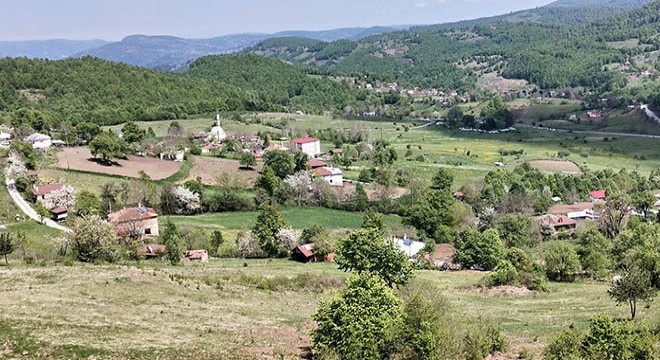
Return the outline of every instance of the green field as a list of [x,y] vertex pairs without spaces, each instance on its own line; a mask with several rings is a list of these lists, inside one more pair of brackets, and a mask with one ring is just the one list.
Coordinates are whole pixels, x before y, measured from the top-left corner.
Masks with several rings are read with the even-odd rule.
[[[222,260],[203,265],[171,267],[158,263],[123,266],[77,265],[66,267],[0,267],[0,287],[7,290],[0,299],[0,343],[4,343],[2,356],[18,357],[25,351],[33,358],[135,358],[139,357],[182,358],[224,358],[233,359],[278,358],[294,359],[303,356],[310,344],[309,331],[314,327],[311,318],[319,301],[335,294],[346,275],[331,264],[300,264],[284,260]],[[607,313],[618,318],[626,316],[626,307],[616,307],[606,294],[607,284],[550,284],[550,292],[509,294],[483,290],[475,286],[485,274],[474,272],[422,272],[418,273],[416,281],[428,281],[438,286],[449,299],[456,319],[466,325],[483,317],[500,324],[511,346],[510,354],[514,356],[524,347],[538,355],[551,335],[572,325],[580,329],[587,327],[589,318],[599,313]],[[660,319],[659,307],[641,309],[637,323],[656,324]]]
[[[363,213],[341,211],[322,208],[309,207],[311,208],[287,208],[281,209],[281,213],[289,225],[296,229],[301,229],[309,227],[313,225],[321,225],[331,230],[352,229],[360,228],[362,221]],[[198,228],[209,230],[248,230],[254,226],[258,213],[254,212],[216,213],[193,216],[165,216],[161,217],[161,224],[169,219],[178,226]],[[391,230],[399,230],[403,229],[399,216],[385,216],[385,224]]]

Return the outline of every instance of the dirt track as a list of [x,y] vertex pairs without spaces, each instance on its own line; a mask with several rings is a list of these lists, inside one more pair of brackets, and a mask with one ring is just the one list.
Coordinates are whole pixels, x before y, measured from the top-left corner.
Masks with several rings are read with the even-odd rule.
[[72,148],[66,148],[57,154],[58,162],[56,165],[58,168],[92,172],[107,174],[124,176],[137,178],[141,170],[145,171],[152,179],[158,180],[167,178],[179,171],[181,167],[181,163],[162,160],[156,158],[148,157],[128,156],[128,160],[114,160],[117,164],[110,166],[102,165],[94,161],[89,149],[85,147],[76,147]]

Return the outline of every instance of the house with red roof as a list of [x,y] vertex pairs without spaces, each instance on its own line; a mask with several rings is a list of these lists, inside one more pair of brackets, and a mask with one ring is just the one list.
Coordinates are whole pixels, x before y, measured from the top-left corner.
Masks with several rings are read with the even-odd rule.
[[52,215],[52,220],[59,221],[66,219],[68,215],[68,210],[64,207],[57,207],[55,208],[50,210],[50,211]]
[[292,250],[292,254],[293,260],[300,262],[306,263],[311,262],[322,262],[326,261],[330,262],[334,262],[334,253],[330,253],[324,256],[320,255],[316,255],[316,243],[310,243],[299,246]]
[[115,233],[120,237],[134,237],[139,238],[146,235],[149,236],[159,236],[158,215],[154,209],[141,206],[138,207],[126,208],[110,214],[107,219],[110,224],[112,224],[115,229]]
[[596,190],[598,191],[593,191],[589,193],[589,200],[592,202],[602,202],[606,201],[606,191],[604,190]]
[[64,186],[59,184],[46,184],[48,185],[43,185],[38,187],[34,187],[31,191],[32,194],[35,202],[44,200],[45,197],[53,192],[58,191],[64,188]]
[[323,167],[326,167],[327,165],[324,161],[318,160],[309,160],[311,161],[307,161],[306,164],[310,169],[315,169]]
[[309,156],[309,158],[315,158],[321,154],[321,150],[320,139],[316,138],[306,137],[304,138],[295,139],[291,141],[291,146],[293,150],[301,151]]
[[339,186],[343,187],[343,174],[342,170],[338,168],[325,166],[326,167],[322,167],[316,168],[312,170],[312,175],[318,177],[322,178],[332,186]]

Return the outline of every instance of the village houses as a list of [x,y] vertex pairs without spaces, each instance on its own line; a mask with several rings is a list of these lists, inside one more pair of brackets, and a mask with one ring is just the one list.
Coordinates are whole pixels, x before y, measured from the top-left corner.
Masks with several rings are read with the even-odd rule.
[[291,141],[292,147],[295,150],[301,151],[309,156],[309,158],[315,158],[321,154],[321,150],[320,139],[316,138],[306,137],[304,138],[295,139]]

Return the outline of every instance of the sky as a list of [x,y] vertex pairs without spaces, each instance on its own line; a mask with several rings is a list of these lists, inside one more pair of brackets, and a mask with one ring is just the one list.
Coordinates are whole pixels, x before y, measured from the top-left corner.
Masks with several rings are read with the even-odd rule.
[[132,34],[161,35],[171,35],[189,38],[205,38],[227,34],[242,33],[270,33],[286,30],[321,30],[348,27],[366,27],[378,25],[401,25],[434,24],[495,15],[541,6],[551,2],[551,0],[214,0],[3,0],[0,9],[0,41],[59,39],[99,39],[115,41]]

